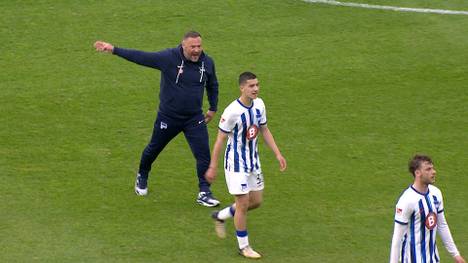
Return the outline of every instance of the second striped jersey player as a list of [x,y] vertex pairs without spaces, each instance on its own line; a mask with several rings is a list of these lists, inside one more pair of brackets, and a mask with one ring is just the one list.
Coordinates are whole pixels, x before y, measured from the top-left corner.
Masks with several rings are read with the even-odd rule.
[[458,250],[454,242],[444,214],[444,208],[442,192],[434,185],[436,173],[431,160],[428,156],[422,155],[417,155],[410,161],[409,168],[414,177],[414,183],[405,190],[401,195],[396,205],[395,212],[395,223],[391,249],[390,263],[395,263],[399,262],[406,263],[436,263],[440,262],[440,257],[436,242],[436,234],[438,234],[447,250],[452,256],[457,263],[465,263]]
[[254,172],[261,173],[261,168],[257,145],[258,141],[258,134],[260,127],[267,124],[266,114],[264,102],[260,97],[253,100],[251,105],[246,106],[238,99],[232,102],[224,111],[219,124],[219,129],[228,134],[228,140],[225,155],[225,160],[224,167],[226,171],[237,172]]
[[216,178],[218,158],[222,153],[223,144],[227,141],[223,165],[227,187],[230,194],[234,196],[235,203],[219,211],[215,211],[212,215],[215,222],[215,228],[217,235],[221,238],[225,238],[225,220],[234,217],[234,224],[239,247],[239,252],[243,257],[259,259],[261,255],[250,247],[247,229],[247,211],[258,208],[262,204],[264,184],[258,150],[258,135],[261,134],[267,146],[272,149],[280,165],[280,171],[285,171],[287,164],[280,151],[267,124],[265,106],[262,99],[258,98],[260,86],[256,75],[251,72],[243,72],[239,77],[240,97],[231,103],[224,111],[220,120],[218,135],[215,143],[209,168],[205,175],[210,183]]

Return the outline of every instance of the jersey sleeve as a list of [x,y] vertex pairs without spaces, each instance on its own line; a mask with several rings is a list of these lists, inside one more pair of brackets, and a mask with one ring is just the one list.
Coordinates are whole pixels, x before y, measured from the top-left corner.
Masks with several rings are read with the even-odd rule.
[[227,107],[224,111],[222,115],[218,126],[219,130],[220,130],[226,133],[231,133],[235,126],[236,122],[235,116],[232,111],[231,108],[232,107]]
[[396,221],[394,224],[394,231],[392,239],[391,249],[390,256],[390,263],[398,263],[400,258],[400,253],[401,249],[402,241],[403,238],[407,228],[403,225],[399,224]]
[[439,190],[439,194],[432,198],[435,198],[434,202],[436,205],[437,213],[439,214],[444,212],[444,205],[442,193]]
[[262,99],[261,103],[262,101],[262,110],[261,114],[260,125],[266,125],[267,123],[267,121],[266,108],[264,103]]
[[412,212],[413,214],[413,210],[411,207],[410,203],[405,200],[404,197],[406,195],[402,195],[396,205],[395,210],[395,217],[394,219],[396,223],[403,225],[407,225],[411,216]]

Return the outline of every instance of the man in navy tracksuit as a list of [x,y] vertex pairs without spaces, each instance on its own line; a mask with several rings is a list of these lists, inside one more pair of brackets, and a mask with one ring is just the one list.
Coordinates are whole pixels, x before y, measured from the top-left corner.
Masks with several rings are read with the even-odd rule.
[[[199,204],[210,207],[217,206],[220,202],[214,198],[210,190],[210,185],[206,180],[204,176],[210,162],[210,155],[208,133],[206,124],[213,118],[217,109],[218,93],[218,84],[213,59],[203,52],[201,36],[198,32],[190,31],[184,35],[181,45],[176,47],[157,52],[146,52],[115,47],[109,43],[98,41],[94,45],[97,51],[112,53],[137,64],[161,70],[160,91],[160,103],[157,118],[154,124],[153,134],[149,143],[144,150],[141,157],[140,165],[135,184],[135,191],[137,195],[146,195],[148,191],[147,186],[147,180],[152,164],[163,149],[177,134],[183,132],[195,157],[200,191],[197,198]],[[202,110],[203,98],[205,87],[210,106],[205,116]]]

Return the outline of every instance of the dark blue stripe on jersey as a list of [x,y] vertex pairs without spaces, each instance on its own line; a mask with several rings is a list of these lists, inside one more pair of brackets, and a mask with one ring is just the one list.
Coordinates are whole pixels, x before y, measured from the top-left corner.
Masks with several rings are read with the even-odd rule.
[[422,262],[427,262],[426,259],[426,231],[425,227],[426,215],[423,203],[424,202],[420,199],[418,203],[419,203],[420,215],[420,233],[421,237],[420,246],[421,252]]
[[251,139],[249,142],[249,149],[250,165],[250,172],[254,171],[253,170],[254,165],[253,160],[253,142]]
[[433,263],[434,261],[433,262],[434,252],[434,243],[433,245],[434,239],[434,230],[430,230],[430,241],[429,245],[430,253],[430,262]]
[[397,220],[393,220],[397,223],[402,225],[406,225],[409,223],[405,223]]
[[404,237],[403,244],[402,242],[401,255],[401,262],[405,262],[405,256],[406,246],[407,238],[407,234],[405,234]]
[[[429,233],[429,248],[430,262],[433,263],[433,259],[434,249],[433,243],[434,239],[433,234],[434,230],[430,230]],[[428,195],[426,195],[425,198],[425,200],[428,206],[429,210],[429,212],[433,212],[434,211],[432,207],[431,201]],[[435,196],[433,196],[434,203],[436,203],[437,200]]]
[[234,143],[233,147],[234,161],[234,172],[239,172],[239,155],[237,150],[238,148],[237,144],[238,132],[238,127],[236,123],[236,126],[234,128]]
[[241,116],[242,123],[243,127],[242,136],[242,140],[241,155],[243,160],[244,166],[244,172],[248,172],[247,168],[246,153],[246,148],[247,126],[245,114],[244,112]]
[[425,198],[426,203],[429,209],[429,212],[433,212],[435,210],[432,208],[432,204],[428,195],[426,195]]
[[[255,163],[255,167],[258,171],[259,167],[258,162],[259,164],[258,158],[258,154],[257,149],[255,152],[255,159],[256,159]],[[255,143],[255,148],[256,150],[257,148],[258,140],[256,140]]]
[[[255,140],[255,138],[251,138],[253,139],[249,140],[249,148],[250,166],[250,172],[254,171],[253,170],[253,165],[254,167],[253,160],[253,140]],[[253,114],[251,110],[252,109],[249,109],[249,113],[250,125],[253,125],[254,123],[253,118]]]
[[[258,171],[259,168],[258,161],[258,154],[257,150],[258,140],[255,140],[255,167]],[[255,109],[256,111],[257,116],[260,116],[260,118],[257,119],[257,123],[259,127],[260,125],[261,119],[261,113],[259,109]]]
[[[434,255],[437,263],[438,261],[439,263],[439,258],[437,254],[437,250],[434,251]],[[434,244],[435,247],[437,247],[437,241],[435,241]]]
[[410,225],[410,235],[411,239],[410,243],[411,251],[411,263],[416,263],[416,252],[415,233],[415,216],[414,211],[411,216]]
[[227,147],[225,157],[225,168],[227,171],[228,167],[228,161],[229,153],[231,148],[231,144],[228,144]]
[[[439,204],[440,203],[435,195],[433,195],[434,204]],[[443,208],[442,210],[439,211],[438,209],[437,213],[439,213],[443,212]],[[439,208],[440,206],[441,205],[435,207],[437,208],[433,210],[435,210]]]

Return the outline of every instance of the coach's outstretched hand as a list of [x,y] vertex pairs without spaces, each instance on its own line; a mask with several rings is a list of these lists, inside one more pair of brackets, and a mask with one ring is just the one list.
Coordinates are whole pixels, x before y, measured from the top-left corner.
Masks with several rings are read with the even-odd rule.
[[95,49],[100,52],[113,53],[114,46],[111,44],[106,42],[100,41],[96,41],[94,44]]

